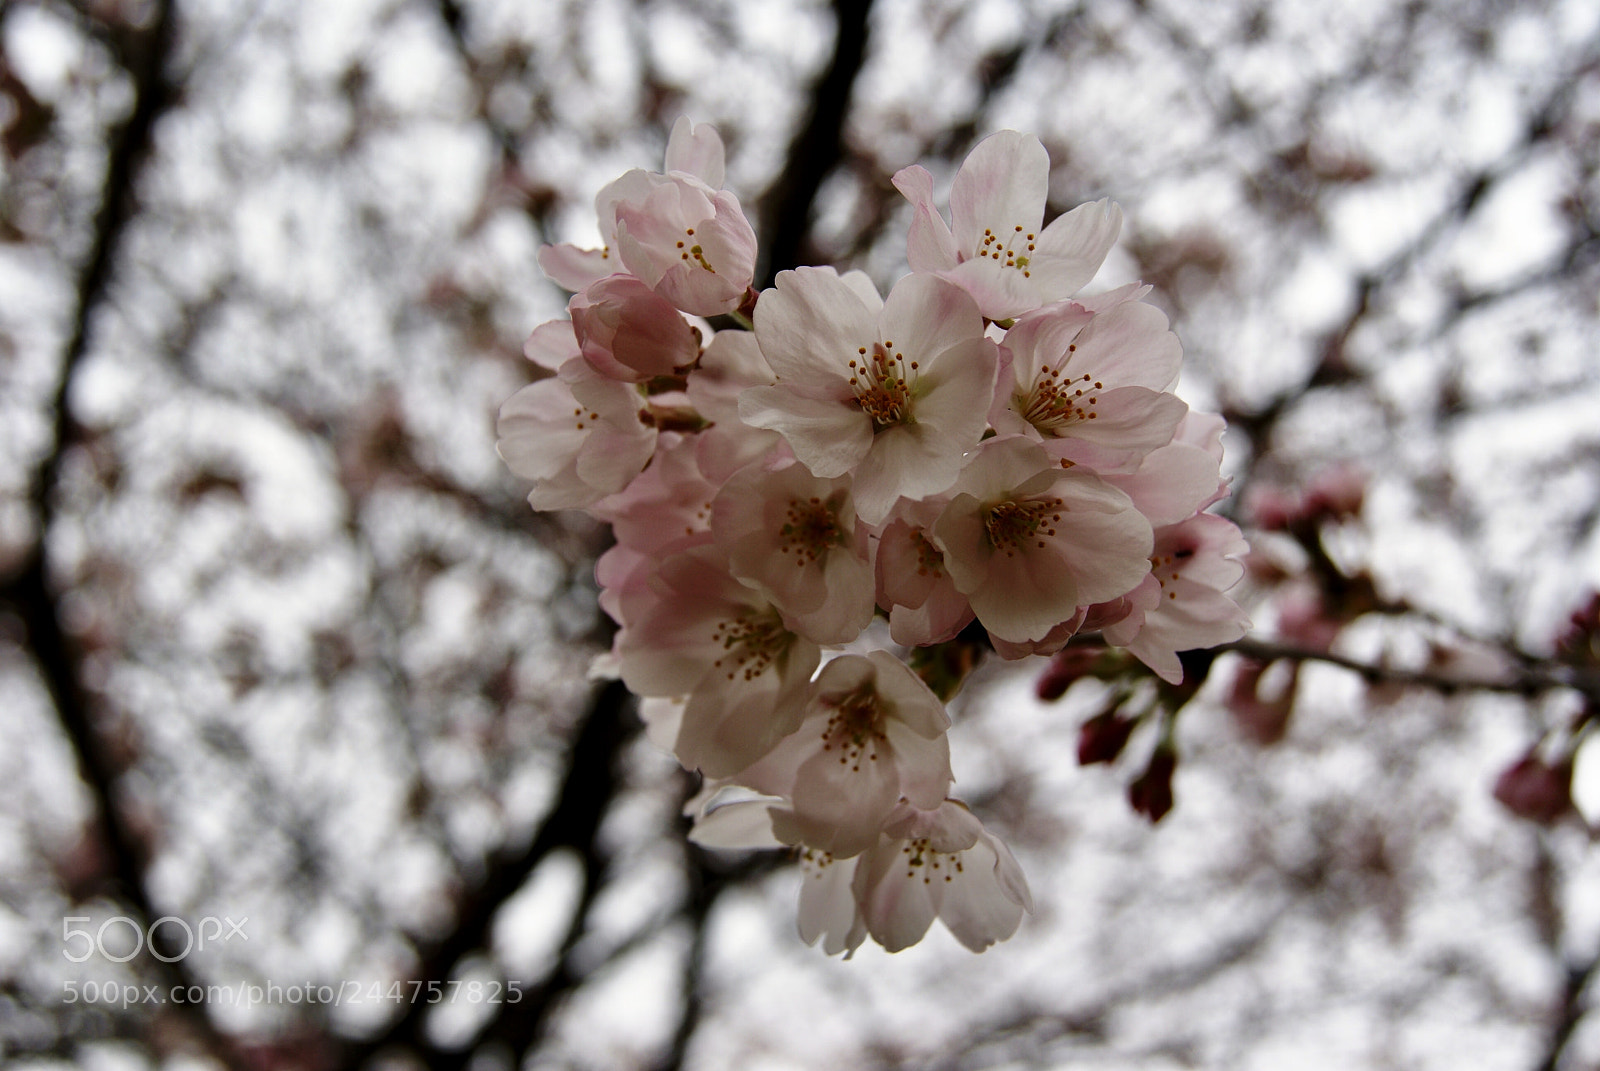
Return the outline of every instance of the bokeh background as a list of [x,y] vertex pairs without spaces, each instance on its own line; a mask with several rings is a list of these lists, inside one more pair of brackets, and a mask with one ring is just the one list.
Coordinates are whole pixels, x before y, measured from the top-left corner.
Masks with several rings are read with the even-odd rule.
[[[1593,0],[11,0],[0,4],[0,1055],[24,1067],[469,1068],[1600,1068],[1600,759],[1577,748],[1577,807],[1542,825],[1517,817],[1490,794],[1529,747],[1571,748],[1600,652],[1556,645],[1600,579],[1600,5]],[[1196,408],[1222,410],[1237,518],[1256,546],[1241,599],[1262,642],[1330,650],[1367,673],[1301,657],[1279,659],[1256,687],[1238,652],[1223,654],[1178,721],[1177,808],[1160,824],[1133,813],[1124,799],[1150,741],[1113,766],[1079,767],[1078,724],[1105,705],[1106,687],[1089,680],[1052,705],[1033,694],[1042,662],[982,666],[958,700],[953,734],[957,786],[991,828],[1015,847],[1039,910],[1013,940],[974,957],[942,931],[891,957],[869,945],[848,963],[804,946],[793,933],[798,873],[776,855],[711,856],[687,846],[679,810],[693,785],[638,727],[619,689],[586,676],[606,640],[590,565],[605,533],[578,515],[533,515],[494,452],[495,411],[539,371],[519,353],[536,324],[564,313],[534,261],[541,242],[595,243],[593,195],[626,168],[660,166],[666,131],[680,114],[717,124],[769,272],[801,262],[864,268],[886,289],[905,269],[906,206],[888,183],[922,161],[944,187],[976,139],[999,127],[1037,133],[1052,153],[1051,213],[1109,195],[1128,218],[1093,290],[1143,278],[1171,317],[1188,358],[1180,393]],[[184,954],[178,922],[131,959],[131,931],[162,918],[245,920],[242,934]],[[1332,480],[1356,503],[1297,526],[1282,523],[1306,487]],[[102,938],[100,952],[73,963],[64,925]],[[197,1004],[147,999],[177,984],[215,987]],[[300,987],[300,999],[241,1000],[241,985]]]

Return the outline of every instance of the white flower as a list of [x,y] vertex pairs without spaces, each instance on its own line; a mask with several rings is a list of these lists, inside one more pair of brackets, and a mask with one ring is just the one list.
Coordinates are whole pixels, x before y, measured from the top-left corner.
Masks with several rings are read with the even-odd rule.
[[632,385],[602,377],[579,355],[570,324],[562,320],[536,331],[527,348],[549,361],[565,343],[573,354],[560,366],[557,375],[525,386],[503,404],[497,422],[497,451],[514,473],[534,483],[528,501],[537,510],[584,507],[623,489],[648,463],[656,445],[657,431],[649,419],[644,399]]
[[755,312],[755,335],[778,381],[774,385],[747,389],[738,410],[748,424],[781,432],[802,464],[819,477],[853,475],[856,507],[866,524],[880,523],[900,496],[917,499],[946,490],[960,471],[963,454],[976,445],[987,424],[983,402],[992,395],[996,356],[976,306],[962,290],[928,275],[908,275],[883,302],[859,272],[841,277],[830,269],[803,268],[779,274],[776,287],[763,293]]
[[826,663],[807,695],[804,720],[796,732],[785,738],[757,768],[739,774],[737,780],[759,791],[791,800],[784,822],[785,838],[843,859],[876,845],[881,827],[899,803],[906,801],[925,810],[939,806],[951,784],[947,715],[941,702],[909,668],[881,649],[866,656],[844,655]]
[[892,182],[915,208],[908,244],[908,260],[914,272],[935,272],[966,289],[977,301],[984,316],[996,320],[1007,319],[1070,296],[1093,278],[1117,237],[1122,221],[1121,209],[1108,200],[1081,205],[1041,228],[1048,193],[1049,159],[1038,138],[1005,129],[986,138],[973,149],[956,174],[950,197],[952,221],[948,226],[933,204],[932,176],[917,164],[896,173]]
[[1148,453],[1169,443],[1188,406],[1168,391],[1177,381],[1182,351],[1160,310],[1136,300],[1125,300],[1136,288],[1129,287],[1107,296],[1099,305],[1069,301],[1052,304],[1018,319],[1001,346],[1001,372],[990,419],[998,434],[1022,434],[1042,442],[1050,456],[1088,465],[1098,474],[1132,470]]

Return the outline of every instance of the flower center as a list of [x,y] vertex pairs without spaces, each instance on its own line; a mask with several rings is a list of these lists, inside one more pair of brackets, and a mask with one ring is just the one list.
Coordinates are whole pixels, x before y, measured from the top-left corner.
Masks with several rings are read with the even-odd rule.
[[918,370],[918,362],[906,362],[903,353],[893,352],[893,342],[875,343],[870,358],[865,347],[858,348],[858,358],[849,359],[850,384],[859,406],[872,420],[874,433],[890,427],[914,422],[911,397],[907,382],[907,373]]
[[1005,267],[1021,271],[1025,278],[1032,276],[1029,267],[1035,246],[1035,233],[1024,233],[1023,225],[1015,225],[1012,231],[998,234],[991,228],[985,228],[983,239],[975,254],[978,258],[987,258]]
[[713,642],[719,644],[727,653],[713,663],[714,667],[724,670],[729,681],[741,675],[745,681],[750,681],[763,674],[789,647],[794,637],[784,626],[778,612],[770,608],[763,611],[750,610],[733,619],[718,622],[713,632]]
[[879,759],[878,748],[880,743],[887,744],[887,737],[883,729],[884,715],[874,689],[864,686],[836,700],[823,700],[827,704],[835,707],[835,711],[829,718],[822,735],[824,751],[838,751],[840,764],[850,765],[853,771],[860,771],[863,756],[872,762]]
[[825,501],[817,496],[806,500],[794,499],[790,501],[784,523],[779,530],[780,539],[778,547],[780,554],[795,556],[797,566],[804,567],[814,563],[832,547],[846,543],[846,534],[838,520],[837,513],[839,493]]
[[693,228],[686,228],[685,233],[687,240],[680,240],[676,243],[676,247],[680,252],[680,259],[686,261],[692,260],[696,262],[704,269],[715,274],[715,270],[705,257],[702,245],[693,242],[695,232]]
[[941,869],[944,882],[952,882],[954,874],[963,872],[964,868],[959,853],[946,853],[932,849],[928,838],[917,838],[906,842],[902,845],[901,854],[908,857],[905,861],[908,868],[906,877],[913,880],[921,867],[924,884],[931,884]]
[[912,543],[917,552],[918,560],[917,575],[922,576],[932,575],[935,579],[942,579],[945,574],[943,566],[944,559],[941,551],[919,531],[912,531],[911,536]]
[[1007,557],[1012,557],[1029,542],[1035,542],[1040,550],[1047,545],[1042,537],[1057,535],[1052,523],[1061,521],[1062,499],[1052,497],[1022,501],[1014,500],[1004,501],[988,508],[984,514],[984,527],[990,543],[995,549],[1004,551]]
[[1177,600],[1177,591],[1168,589],[1168,581],[1174,581],[1179,577],[1182,568],[1192,560],[1195,552],[1195,547],[1185,545],[1173,549],[1170,553],[1154,555],[1150,559],[1153,574],[1166,597],[1170,600]]
[[1097,392],[1104,389],[1104,384],[1089,374],[1062,380],[1062,367],[1077,348],[1072,344],[1058,366],[1043,366],[1031,390],[1014,396],[1014,407],[1045,437],[1061,437],[1069,426],[1083,421],[1096,419]]

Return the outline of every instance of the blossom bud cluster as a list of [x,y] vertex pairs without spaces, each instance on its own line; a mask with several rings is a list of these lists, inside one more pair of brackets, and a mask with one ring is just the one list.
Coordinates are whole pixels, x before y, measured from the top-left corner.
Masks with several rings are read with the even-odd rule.
[[[852,951],[869,936],[891,951],[918,942],[936,917],[974,951],[1012,935],[1031,899],[1017,861],[952,794],[945,704],[895,652],[950,642],[976,621],[1002,658],[1057,653],[1078,630],[1096,629],[1169,681],[1182,677],[1177,651],[1235,640],[1247,623],[1226,591],[1241,575],[1242,538],[1233,524],[1204,510],[1222,496],[1220,417],[1192,412],[1174,395],[1182,349],[1141,285],[1080,297],[1119,234],[1121,209],[1107,200],[1083,205],[1043,225],[1050,163],[1038,139],[1004,130],[979,143],[954,177],[948,222],[935,203],[932,175],[913,165],[893,179],[911,207],[907,274],[884,296],[864,274],[810,266],[778,274],[774,288],[754,292],[755,234],[724,179],[724,148],[713,129],[678,120],[661,174],[630,170],[596,198],[604,248],[544,247],[539,264],[573,294],[568,318],[535,329],[525,353],[552,374],[512,396],[499,416],[499,452],[531,485],[535,509],[584,508],[613,526],[616,543],[596,564],[603,608],[620,624],[613,651],[617,673],[641,697],[650,734],[706,780],[692,807],[699,843],[717,846],[791,845],[804,861],[801,935],[831,952]],[[704,316],[751,327],[714,331]]]

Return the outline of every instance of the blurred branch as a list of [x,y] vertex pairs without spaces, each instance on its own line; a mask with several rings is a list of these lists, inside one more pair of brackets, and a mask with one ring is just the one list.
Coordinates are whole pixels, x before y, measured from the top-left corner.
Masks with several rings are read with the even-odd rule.
[[[35,537],[20,571],[0,588],[0,598],[16,607],[26,625],[29,645],[99,816],[99,829],[119,896],[146,921],[158,916],[145,883],[146,864],[143,847],[119,804],[115,787],[120,771],[102,740],[93,715],[94,701],[83,685],[83,653],[65,629],[61,596],[50,584],[48,537],[54,518],[54,494],[65,457],[83,433],[70,412],[69,398],[74,376],[85,355],[94,320],[107,297],[124,233],[138,211],[137,182],[152,148],[155,126],[178,98],[179,89],[166,70],[174,50],[175,28],[172,0],[158,0],[146,27],[95,25],[96,38],[111,41],[133,84],[133,105],[126,120],[108,131],[106,169],[102,196],[92,224],[92,241],[77,280],[75,310],[55,392],[50,449],[30,481],[29,498],[35,523]],[[215,1029],[200,1002],[182,1005],[176,1012],[216,1058],[234,1067],[240,1061],[230,1042]],[[174,948],[162,947],[164,955],[149,957],[148,966],[166,985],[192,985],[195,980]],[[151,932],[151,944],[169,945],[164,932]]]
[[1537,1071],[1557,1071],[1562,1061],[1563,1054],[1575,1030],[1585,1013],[1582,1005],[1584,993],[1600,968],[1600,956],[1592,957],[1585,966],[1569,965],[1566,972],[1557,1019],[1552,1029],[1545,1055],[1537,1067]]
[[[1279,660],[1298,662],[1320,662],[1356,672],[1369,684],[1385,684],[1422,687],[1448,695],[1474,691],[1496,692],[1531,697],[1551,690],[1568,689],[1577,691],[1592,703],[1600,703],[1600,670],[1568,665],[1551,660],[1518,661],[1504,672],[1483,676],[1469,676],[1438,671],[1405,669],[1360,660],[1328,651],[1249,636],[1209,649],[1210,654],[1235,653],[1264,663]],[[1101,635],[1089,634],[1071,639],[1070,646],[1096,648],[1109,647]]]
[[776,274],[804,262],[814,203],[824,179],[838,166],[844,155],[844,127],[853,85],[865,61],[871,0],[834,0],[833,7],[837,25],[834,53],[829,66],[813,89],[808,119],[789,145],[786,165],[760,202],[760,216],[765,265],[758,273],[758,290],[770,286]]
[[[637,729],[627,689],[617,680],[596,687],[589,710],[570,752],[566,774],[555,805],[525,851],[497,860],[485,879],[461,906],[455,928],[426,954],[414,980],[446,983],[462,958],[477,950],[489,950],[489,933],[499,909],[518,892],[539,864],[558,848],[571,848],[582,854],[585,875],[583,892],[564,940],[561,960],[556,970],[519,1003],[498,1005],[498,1016],[479,1034],[509,1040],[519,1053],[535,1044],[558,1000],[583,980],[569,969],[569,952],[579,936],[607,865],[596,838],[601,821],[618,788],[617,755]],[[392,1047],[405,1046],[437,1054],[428,1064],[432,1068],[465,1066],[472,1048],[442,1053],[429,1042],[425,1032],[428,1003],[412,1003],[379,1037],[347,1048],[342,1064],[353,1069]]]

